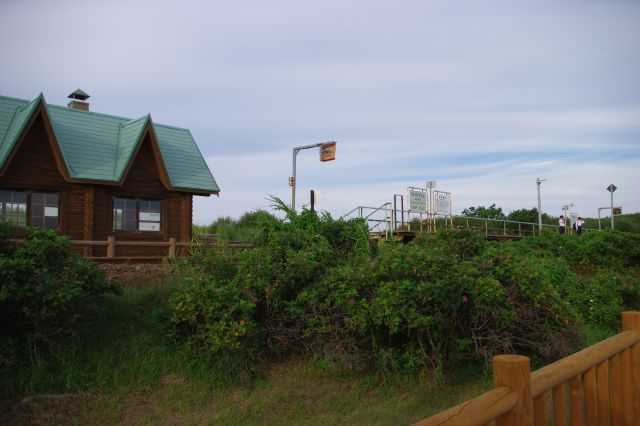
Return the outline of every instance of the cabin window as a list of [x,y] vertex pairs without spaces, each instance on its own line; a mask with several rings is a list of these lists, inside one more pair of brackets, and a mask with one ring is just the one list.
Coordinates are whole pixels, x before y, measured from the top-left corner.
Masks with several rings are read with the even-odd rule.
[[122,198],[113,198],[113,229],[119,231],[144,232],[159,232],[161,229],[161,202],[157,200],[131,199]]
[[59,213],[59,195],[56,193],[47,193],[31,191],[22,191],[0,190],[0,223],[8,223],[18,227],[33,226],[52,229],[58,229]]

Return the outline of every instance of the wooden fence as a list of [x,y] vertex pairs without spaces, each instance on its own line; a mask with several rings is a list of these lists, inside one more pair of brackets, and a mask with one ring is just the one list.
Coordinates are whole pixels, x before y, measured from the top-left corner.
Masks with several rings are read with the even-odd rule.
[[516,355],[500,355],[493,358],[493,375],[494,389],[482,395],[414,424],[414,426],[459,425],[476,426],[493,424],[497,426],[514,425],[547,425],[551,419],[553,425],[591,425],[595,426],[618,425],[640,425],[640,312],[623,312],[622,317],[622,333],[531,373],[529,358]]
[[[72,245],[84,247],[97,246],[106,246],[106,259],[117,258],[117,247],[167,247],[166,257],[172,258],[177,256],[178,252],[177,248],[195,247],[199,245],[213,245],[218,243],[214,241],[205,241],[177,242],[175,238],[169,238],[167,242],[159,241],[119,241],[113,236],[108,236],[106,241],[97,241],[75,240],[71,241]],[[253,248],[252,244],[240,242],[230,241],[219,243],[226,248]]]
[[[84,252],[84,256],[99,261],[120,261],[124,260],[131,261],[159,261],[165,257],[173,258],[181,255],[188,255],[189,251],[186,249],[206,245],[217,245],[224,248],[234,249],[253,248],[254,244],[236,241],[224,241],[220,242],[211,238],[194,240],[189,242],[179,242],[174,238],[169,238],[168,241],[126,241],[118,240],[113,236],[108,236],[106,240],[71,240],[72,246],[85,248],[98,247],[106,247],[106,256],[92,256],[90,251]],[[166,254],[163,256],[119,256],[117,249],[119,247],[127,247],[166,248]],[[14,243],[20,244],[23,239],[10,239]]]

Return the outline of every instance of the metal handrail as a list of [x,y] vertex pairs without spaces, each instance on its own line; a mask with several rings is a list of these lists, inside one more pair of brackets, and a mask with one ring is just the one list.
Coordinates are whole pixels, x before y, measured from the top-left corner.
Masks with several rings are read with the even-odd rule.
[[[427,232],[436,232],[437,223],[442,219],[446,219],[445,229],[450,227],[457,228],[462,227],[473,228],[482,231],[486,236],[520,237],[527,235],[540,235],[540,230],[538,222],[526,222],[503,219],[495,219],[464,216],[439,216],[426,213],[427,220],[432,222],[433,226],[429,226]],[[406,210],[391,208],[391,203],[386,203],[378,207],[359,206],[353,209],[349,212],[341,217],[341,220],[357,212],[359,217],[371,222],[371,216],[384,209],[386,216],[384,220],[378,220],[376,225],[370,228],[371,231],[379,226],[381,222],[390,221],[387,232],[391,234],[399,230],[397,222],[390,219],[392,215],[399,212],[403,215],[411,212]],[[554,224],[542,224],[543,229],[552,229],[558,231],[559,226]],[[597,231],[597,229],[582,227],[583,233]],[[573,229],[567,226],[566,233],[572,233]],[[470,221],[479,222],[479,226],[473,224],[469,226]],[[459,224],[461,220],[467,221],[464,225]],[[364,211],[372,211],[365,216]],[[407,220],[407,224],[412,223]]]

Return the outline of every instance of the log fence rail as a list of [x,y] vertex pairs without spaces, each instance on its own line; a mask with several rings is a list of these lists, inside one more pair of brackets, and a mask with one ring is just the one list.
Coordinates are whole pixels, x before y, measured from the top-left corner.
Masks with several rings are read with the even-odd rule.
[[468,401],[418,422],[412,426],[458,425],[477,426],[494,424],[498,426],[515,425],[548,426],[550,419],[554,425],[632,426],[640,424],[640,312],[622,312],[622,332],[608,339],[531,373],[529,358],[517,355],[498,355],[492,359],[494,389]]

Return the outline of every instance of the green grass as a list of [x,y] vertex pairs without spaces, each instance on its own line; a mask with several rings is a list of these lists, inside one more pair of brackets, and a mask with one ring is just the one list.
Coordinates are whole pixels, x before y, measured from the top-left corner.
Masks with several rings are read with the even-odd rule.
[[[296,358],[259,367],[257,377],[249,380],[237,375],[230,375],[219,365],[214,365],[193,354],[188,347],[170,344],[166,336],[167,312],[164,304],[172,289],[170,285],[158,285],[145,288],[130,288],[119,296],[110,296],[102,316],[57,357],[31,367],[26,365],[0,376],[0,424],[75,424],[160,424],[287,425],[291,424],[330,425],[336,424],[379,425],[409,424],[474,397],[491,388],[491,377],[471,368],[457,371],[447,382],[432,376],[382,378],[372,373],[357,373],[338,370],[330,363],[308,358]],[[584,330],[589,345],[615,334],[616,330],[586,326]],[[60,399],[19,402],[24,396],[43,394],[66,394]]]
[[[0,375],[0,414],[0,424],[270,424],[407,424],[475,396],[490,388],[490,378],[464,370],[447,383],[428,377],[382,379],[373,374],[361,374],[339,371],[325,363],[305,358],[298,358],[262,366],[257,379],[245,380],[239,375],[230,376],[222,367],[213,365],[194,355],[188,347],[170,344],[166,337],[166,311],[164,303],[172,287],[159,285],[146,288],[125,290],[123,296],[109,296],[105,311],[93,326],[72,342],[67,350],[46,361],[34,366],[25,365]],[[23,396],[64,393],[63,399],[42,400],[20,403]]]
[[310,361],[301,359],[273,365],[266,373],[265,377],[249,386],[217,387],[179,375],[166,375],[153,386],[139,389],[116,388],[108,392],[93,390],[77,393],[61,401],[41,401],[19,405],[11,411],[9,423],[16,424],[42,423],[45,418],[52,424],[165,424],[283,425],[296,424],[325,425],[340,424],[369,425],[374,424],[385,425],[408,424],[484,392],[491,386],[486,379],[478,378],[471,383],[451,385],[438,385],[425,378],[411,383],[383,383],[372,377],[336,377],[329,371],[321,371]]

